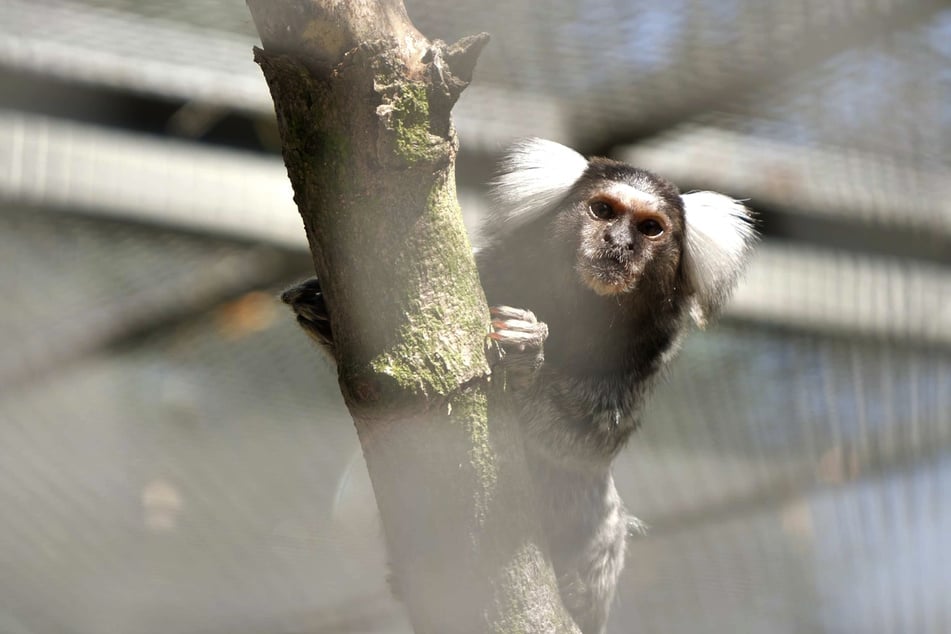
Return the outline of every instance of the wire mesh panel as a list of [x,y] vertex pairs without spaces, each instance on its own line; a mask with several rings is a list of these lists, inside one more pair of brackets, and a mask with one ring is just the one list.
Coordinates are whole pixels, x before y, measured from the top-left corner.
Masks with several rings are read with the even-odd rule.
[[0,611],[2,624],[17,623],[23,632],[210,632],[389,631],[401,617],[387,591],[381,548],[371,549],[379,535],[373,529],[339,525],[334,516],[336,487],[356,447],[351,424],[325,364],[301,345],[300,335],[288,320],[276,320],[273,293],[267,297],[222,305],[191,324],[105,354],[94,355],[26,388],[0,396],[0,496],[5,510],[0,521]]

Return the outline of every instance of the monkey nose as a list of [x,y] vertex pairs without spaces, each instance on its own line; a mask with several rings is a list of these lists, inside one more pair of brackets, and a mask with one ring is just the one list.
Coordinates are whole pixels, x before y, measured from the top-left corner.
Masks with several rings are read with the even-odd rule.
[[618,232],[620,235],[615,235],[613,231],[608,230],[603,233],[603,241],[609,245],[617,245],[627,250],[634,250],[635,244],[631,236],[624,233]]

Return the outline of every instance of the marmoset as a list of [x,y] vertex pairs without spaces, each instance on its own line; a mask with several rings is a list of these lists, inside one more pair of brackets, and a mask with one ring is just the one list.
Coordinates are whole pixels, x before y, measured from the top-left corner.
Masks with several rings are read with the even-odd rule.
[[[584,634],[603,634],[623,563],[628,532],[640,523],[627,512],[615,488],[610,463],[637,427],[644,400],[658,375],[674,356],[691,321],[703,327],[728,297],[756,239],[751,214],[741,203],[715,192],[680,193],[674,184],[645,170],[605,158],[588,159],[561,144],[532,138],[514,146],[502,163],[494,187],[495,211],[487,224],[488,245],[477,254],[477,264],[492,316],[492,334],[501,351],[495,366],[502,368],[517,404],[541,519],[563,603]],[[312,280],[286,291],[281,298],[293,308],[301,326],[332,352],[333,336],[318,282]]]

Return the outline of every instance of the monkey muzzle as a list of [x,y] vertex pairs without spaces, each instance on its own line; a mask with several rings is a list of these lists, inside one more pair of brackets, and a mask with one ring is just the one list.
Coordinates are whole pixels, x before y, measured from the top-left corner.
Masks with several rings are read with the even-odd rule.
[[615,246],[598,249],[594,256],[586,259],[583,266],[579,267],[582,281],[598,295],[616,295],[633,291],[642,272],[644,261],[642,257],[638,257],[638,252]]

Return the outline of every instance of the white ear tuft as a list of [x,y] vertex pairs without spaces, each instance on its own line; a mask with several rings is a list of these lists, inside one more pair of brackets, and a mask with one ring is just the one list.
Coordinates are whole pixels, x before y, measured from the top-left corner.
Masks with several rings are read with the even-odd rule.
[[588,161],[576,151],[552,141],[536,138],[530,138],[515,143],[500,164],[500,174],[492,183],[494,197],[497,203],[501,221],[509,227],[526,223],[539,216],[564,197],[588,167]]
[[729,296],[739,274],[743,269],[756,235],[751,214],[743,204],[716,192],[703,191],[682,195],[685,214],[685,271],[694,301],[690,314],[700,327],[704,327],[708,319],[714,315]]

